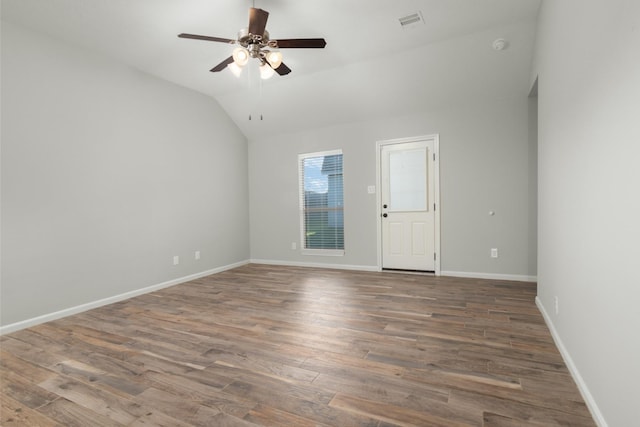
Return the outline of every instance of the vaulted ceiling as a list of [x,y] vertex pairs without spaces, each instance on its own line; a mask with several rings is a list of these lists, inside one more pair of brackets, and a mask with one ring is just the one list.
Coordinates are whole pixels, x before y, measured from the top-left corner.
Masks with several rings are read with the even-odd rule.
[[[521,94],[526,96],[539,0],[241,0],[2,0],[2,19],[112,58],[142,71],[215,98],[249,138],[346,122],[407,114],[416,110],[435,109],[473,99],[479,102],[488,98]],[[208,70],[230,55],[234,45],[177,38],[182,32],[234,39],[240,29],[248,25],[248,9],[253,6],[270,11],[267,28],[273,38],[324,37],[328,43],[325,49],[282,49],[284,61],[293,71],[288,75],[261,81],[254,63],[237,79],[228,69],[215,74]],[[399,18],[420,12],[425,22],[404,28],[399,22]],[[496,38],[507,39],[507,49],[498,52],[491,47]]]

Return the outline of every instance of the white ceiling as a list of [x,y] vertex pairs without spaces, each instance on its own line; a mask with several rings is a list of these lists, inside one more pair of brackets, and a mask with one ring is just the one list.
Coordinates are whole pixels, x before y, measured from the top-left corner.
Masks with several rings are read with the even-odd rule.
[[[2,0],[2,19],[114,58],[147,73],[216,98],[248,138],[346,122],[405,114],[417,109],[428,109],[473,98],[503,96],[507,93],[526,93],[534,35],[534,25],[540,0],[226,0]],[[230,55],[233,45],[178,38],[177,34],[186,32],[234,39],[239,29],[247,26],[248,10],[253,4],[270,12],[267,28],[272,39],[287,38],[324,37],[328,43],[325,49],[283,49],[284,62],[293,70],[291,74],[261,81],[255,69],[248,69],[238,80],[228,71],[213,74],[208,70]],[[403,30],[397,18],[420,11],[426,23]],[[490,44],[498,36],[508,39],[508,49],[497,53]],[[265,120],[255,120],[262,114]]]

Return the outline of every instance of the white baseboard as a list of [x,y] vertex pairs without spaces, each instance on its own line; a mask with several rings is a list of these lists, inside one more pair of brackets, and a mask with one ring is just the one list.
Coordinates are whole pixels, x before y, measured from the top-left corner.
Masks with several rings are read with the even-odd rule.
[[608,425],[596,402],[583,379],[558,333],[552,321],[540,299],[536,297],[535,302],[541,313],[558,349],[574,380],[594,420],[599,427],[607,427]]
[[537,282],[537,276],[536,276],[505,274],[483,273],[475,272],[441,271],[440,274],[442,276],[448,276],[466,278],[488,279],[495,280],[518,281],[529,282]]
[[[251,259],[249,263],[286,266],[322,268],[334,269],[351,270],[381,272],[381,270],[378,266],[364,265],[351,265],[324,263],[300,262],[292,261],[257,259]],[[446,271],[441,271],[439,275],[467,278],[474,278],[512,281],[537,282],[537,276],[515,275],[468,272]]]
[[298,262],[292,261],[273,260],[257,259],[251,259],[249,263],[261,264],[285,266],[304,267],[336,269],[348,270],[367,271],[381,271],[377,266],[353,265],[336,264],[322,263]]
[[154,285],[98,300],[65,309],[25,320],[6,325],[0,326],[0,335],[6,334],[47,322],[51,321],[120,301],[186,282],[245,265],[250,262],[247,260],[182,277]]

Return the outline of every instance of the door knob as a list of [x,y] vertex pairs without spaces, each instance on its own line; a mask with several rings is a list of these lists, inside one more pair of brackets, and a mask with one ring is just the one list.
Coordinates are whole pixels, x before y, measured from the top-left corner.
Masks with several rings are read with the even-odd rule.
[[387,204],[384,204],[383,207],[384,208],[386,209],[388,207]]
[[385,218],[388,216],[387,212],[386,214],[385,212],[382,216]]

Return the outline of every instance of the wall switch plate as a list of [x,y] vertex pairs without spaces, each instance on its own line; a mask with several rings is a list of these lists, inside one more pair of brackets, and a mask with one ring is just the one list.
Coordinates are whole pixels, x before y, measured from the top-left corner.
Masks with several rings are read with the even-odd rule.
[[496,248],[492,248],[491,251],[491,258],[498,258],[498,249]]
[[376,189],[375,185],[371,185],[367,187],[368,194],[375,194],[376,190]]
[[195,251],[194,256],[195,260],[199,260],[201,256],[200,251]]
[[178,265],[179,263],[179,256],[174,256],[173,259],[173,265]]

